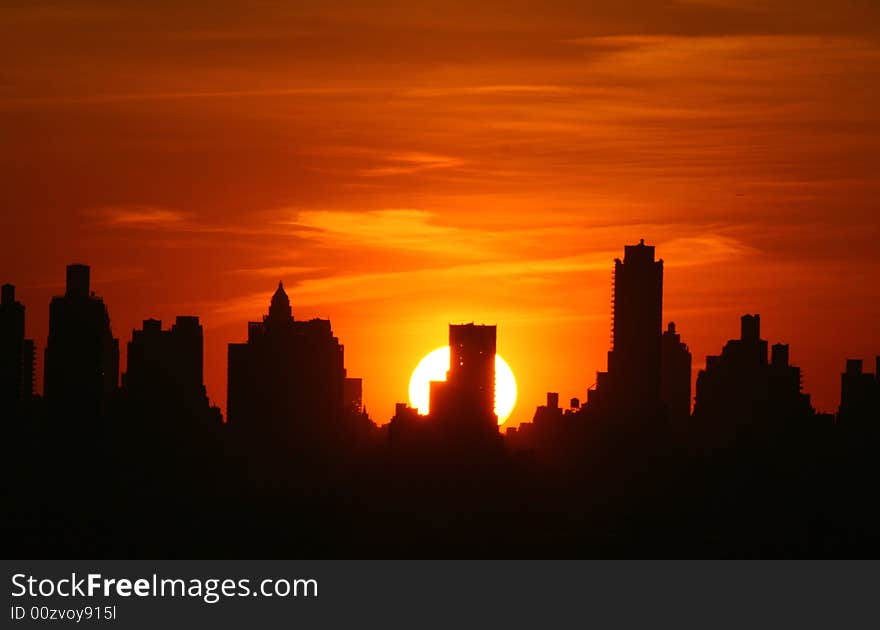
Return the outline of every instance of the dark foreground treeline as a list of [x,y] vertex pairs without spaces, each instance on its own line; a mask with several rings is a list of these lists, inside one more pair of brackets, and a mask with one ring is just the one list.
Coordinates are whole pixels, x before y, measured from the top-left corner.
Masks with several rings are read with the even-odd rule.
[[174,417],[150,418],[129,410],[127,417],[91,425],[79,418],[7,425],[4,437],[4,557],[283,558],[623,558],[880,557],[880,510],[876,501],[880,470],[877,433],[817,420],[719,446],[703,432],[684,434],[662,430],[662,419],[572,419],[550,449],[516,450],[501,443],[475,448],[422,439],[396,444],[383,429],[363,433],[358,440],[315,440],[307,447],[243,433],[228,426],[204,425]]

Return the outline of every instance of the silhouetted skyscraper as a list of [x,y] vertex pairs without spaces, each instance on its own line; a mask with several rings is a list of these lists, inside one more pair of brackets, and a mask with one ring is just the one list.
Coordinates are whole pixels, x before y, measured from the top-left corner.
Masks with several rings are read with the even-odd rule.
[[344,412],[345,376],[343,347],[332,333],[330,320],[316,319],[300,322],[293,318],[289,299],[281,283],[272,298],[268,315],[260,322],[249,322],[247,343],[229,344],[227,417],[231,427],[256,436],[276,440],[285,445],[307,445],[314,440],[337,434]]
[[203,379],[203,329],[196,316],[178,316],[174,325],[169,330],[162,330],[161,320],[150,319],[143,321],[143,329],[133,331],[132,340],[128,343],[127,370],[123,377],[123,385],[126,396],[131,401],[160,402],[161,406],[188,409],[201,409],[207,405],[207,397]]
[[45,353],[45,367],[44,392],[51,416],[60,420],[95,421],[103,415],[118,386],[119,347],[118,340],[113,338],[107,309],[102,299],[89,291],[89,266],[74,264],[67,267],[67,287],[64,295],[53,297],[50,306],[49,336]]
[[2,297],[0,297],[0,411],[7,420],[20,415],[33,394],[34,346],[32,341],[25,338],[25,306],[15,299],[15,286],[6,283],[2,288]]
[[689,417],[691,404],[691,378],[692,356],[686,344],[682,342],[673,322],[669,322],[667,330],[661,336],[661,396],[669,417],[675,423],[680,423]]
[[476,325],[472,323],[461,325],[449,325],[450,364],[445,382],[432,382],[431,402],[430,406],[432,415],[451,413],[463,413],[483,416],[494,415],[494,393],[496,338],[496,326]]
[[808,395],[801,393],[801,370],[789,364],[789,347],[783,344],[773,345],[772,358],[768,363],[768,342],[760,338],[760,315],[747,315],[741,317],[741,337],[727,342],[719,356],[707,356],[705,369],[698,374],[694,416],[714,423],[713,429],[719,439],[729,442],[737,439],[760,436],[781,428],[788,422],[805,418],[813,414]]
[[495,378],[496,326],[470,324],[449,325],[450,364],[446,381],[431,382],[430,395],[430,416],[453,433],[465,440],[487,435],[498,435],[495,411]]
[[22,390],[22,399],[25,404],[34,397],[36,384],[36,343],[31,339],[25,339],[23,346]]
[[346,378],[344,386],[344,406],[347,411],[355,413],[363,413],[363,382],[361,378]]
[[845,425],[851,425],[855,424],[868,425],[875,431],[880,431],[880,357],[876,357],[877,368],[874,374],[863,372],[863,360],[851,359],[846,360],[846,370],[841,376],[841,399],[838,414],[838,420]]
[[659,408],[661,400],[661,333],[662,317],[663,261],[654,259],[655,247],[646,245],[642,239],[637,245],[625,246],[624,260],[614,259],[612,347],[608,354],[608,371],[597,375],[597,386],[587,401],[611,411],[640,412],[653,412]]

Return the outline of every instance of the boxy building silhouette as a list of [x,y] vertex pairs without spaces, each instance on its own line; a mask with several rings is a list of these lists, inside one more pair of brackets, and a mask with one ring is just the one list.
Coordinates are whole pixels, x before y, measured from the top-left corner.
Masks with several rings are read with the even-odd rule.
[[50,304],[49,333],[45,354],[44,394],[51,417],[60,420],[78,419],[88,423],[105,417],[118,388],[119,358],[119,341],[113,338],[108,311],[102,299],[90,291],[90,267],[80,264],[72,264],[67,267],[65,295],[53,297]]
[[404,451],[455,453],[478,456],[500,451],[503,445],[495,412],[495,362],[497,339],[497,326],[468,324],[449,324],[450,363],[444,381],[432,381],[429,386],[429,412],[427,417],[419,416],[417,411],[404,403],[398,403],[394,416],[388,426],[388,436],[392,445]]
[[127,347],[127,369],[122,378],[124,395],[127,402],[134,405],[161,409],[172,414],[183,413],[202,415],[208,412],[209,404],[203,377],[203,330],[197,316],[178,316],[170,329],[162,330],[162,321],[155,319],[144,320],[142,329],[133,331],[132,338]]
[[471,324],[449,325],[450,364],[445,381],[435,381],[431,383],[431,393],[430,408],[432,414],[438,417],[452,415],[456,413],[469,416],[492,417],[497,425],[497,420],[494,416],[494,404],[496,337],[496,327]]
[[675,322],[670,322],[666,330],[661,337],[661,397],[669,419],[675,427],[681,428],[690,415],[691,409],[691,384],[692,356],[686,344],[681,341],[680,334],[676,332]]
[[741,316],[741,337],[727,342],[720,355],[707,357],[705,368],[698,373],[694,413],[695,419],[712,424],[708,429],[718,445],[727,445],[744,440],[761,440],[779,433],[788,423],[804,419],[813,415],[809,395],[802,393],[800,368],[789,364],[789,345],[775,344],[772,348],[771,359],[768,363],[768,342],[760,337],[760,314]]
[[430,415],[446,433],[462,440],[479,442],[487,437],[498,435],[495,407],[495,380],[496,326],[469,324],[449,325],[450,364],[445,381],[435,381],[430,383]]
[[344,384],[344,407],[347,412],[357,414],[364,414],[363,393],[363,379],[359,378],[346,377]]
[[869,429],[880,432],[880,355],[875,360],[876,365],[874,374],[863,372],[863,361],[859,359],[849,359],[846,363],[846,370],[841,376],[841,398],[837,418],[842,425],[858,428]]
[[2,297],[0,297],[0,411],[5,419],[11,420],[22,416],[26,409],[33,395],[34,385],[34,341],[25,338],[25,306],[15,299],[15,285],[5,284],[2,288]]

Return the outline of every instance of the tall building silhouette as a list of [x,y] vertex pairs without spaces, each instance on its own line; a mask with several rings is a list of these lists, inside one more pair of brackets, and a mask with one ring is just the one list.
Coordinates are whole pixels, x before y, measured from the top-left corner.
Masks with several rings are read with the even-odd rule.
[[759,437],[784,427],[787,422],[805,418],[813,414],[808,395],[802,392],[800,368],[790,365],[788,344],[775,344],[772,349],[771,361],[768,361],[768,342],[760,337],[760,315],[745,315],[741,317],[741,338],[728,341],[719,356],[707,356],[705,368],[698,373],[694,413],[695,418],[712,422],[716,438],[728,442],[740,439]]
[[344,388],[344,407],[347,411],[358,414],[363,413],[364,409],[363,400],[363,380],[360,378],[353,378],[349,377],[345,379]]
[[11,419],[21,415],[33,395],[34,381],[34,346],[33,341],[25,338],[25,306],[15,299],[15,286],[10,284],[3,284],[0,300],[0,410],[4,418]]
[[478,436],[497,435],[497,417],[495,413],[495,380],[496,326],[469,324],[449,325],[450,363],[446,380],[432,382],[430,386],[430,416],[442,426],[465,439]]
[[859,359],[847,359],[846,364],[846,370],[841,376],[841,398],[838,413],[838,421],[845,425],[869,425],[874,431],[880,431],[880,355],[875,360],[875,372],[871,374],[863,371],[863,361]]
[[674,322],[670,322],[666,330],[661,337],[661,397],[670,420],[678,426],[690,416],[691,404],[691,384],[692,356],[686,344],[681,341],[680,335],[676,330]]
[[51,416],[60,420],[82,420],[87,422],[96,420],[106,413],[118,387],[119,343],[112,335],[108,311],[102,299],[90,291],[90,269],[87,265],[73,264],[67,267],[66,290],[64,295],[53,297],[50,304],[49,333],[45,354],[44,392]]
[[330,321],[322,319],[304,321],[294,320],[288,297],[281,282],[272,297],[268,314],[259,322],[249,322],[247,343],[230,344],[228,351],[228,383],[227,416],[230,426],[245,433],[277,441],[279,445],[306,445],[338,433],[344,413],[345,387],[344,349],[332,332]]
[[588,400],[594,407],[614,412],[653,412],[659,408],[661,400],[661,334],[662,316],[663,260],[655,260],[655,247],[645,245],[643,238],[637,245],[625,246],[624,258],[614,260],[612,346],[608,354],[607,372],[598,372],[595,390],[591,390]]
[[122,380],[126,399],[134,403],[184,411],[201,412],[209,406],[203,378],[203,330],[197,316],[178,316],[170,329],[162,330],[162,321],[154,319],[144,320],[142,329],[133,331],[132,338],[127,347],[127,368]]
[[417,410],[403,403],[398,404],[394,415],[387,427],[387,435],[392,446],[402,452],[425,454],[439,454],[447,464],[458,456],[485,462],[502,452],[503,441],[499,432],[495,410],[495,388],[496,326],[469,324],[449,325],[450,364],[446,370],[446,381],[432,381],[429,385],[429,412],[427,418],[420,416]]

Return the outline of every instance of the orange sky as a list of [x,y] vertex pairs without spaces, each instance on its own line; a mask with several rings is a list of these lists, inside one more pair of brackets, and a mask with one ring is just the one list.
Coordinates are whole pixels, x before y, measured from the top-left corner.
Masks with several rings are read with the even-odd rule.
[[65,263],[91,263],[94,287],[107,300],[115,333],[124,343],[144,318],[199,314],[206,328],[206,379],[211,398],[224,402],[226,343],[245,339],[247,319],[260,319],[279,278],[286,282],[297,318],[329,317],[346,350],[348,374],[365,377],[365,402],[376,421],[388,420],[396,400],[405,400],[409,373],[422,355],[445,342],[447,322],[473,321],[499,324],[499,348],[519,378],[520,402],[510,422],[527,420],[548,389],[582,397],[604,364],[609,338],[611,265],[623,246],[644,237],[666,261],[665,320],[673,319],[695,355],[695,369],[737,331],[741,312],[761,312],[766,339],[792,343],[792,360],[804,369],[804,385],[822,411],[836,408],[845,357],[871,358],[880,351],[878,173],[880,169],[880,5],[874,0],[644,0],[580,2],[216,2],[191,9],[179,2],[0,2],[1,282],[15,282],[28,309],[28,334],[45,346],[49,297],[62,291]]

